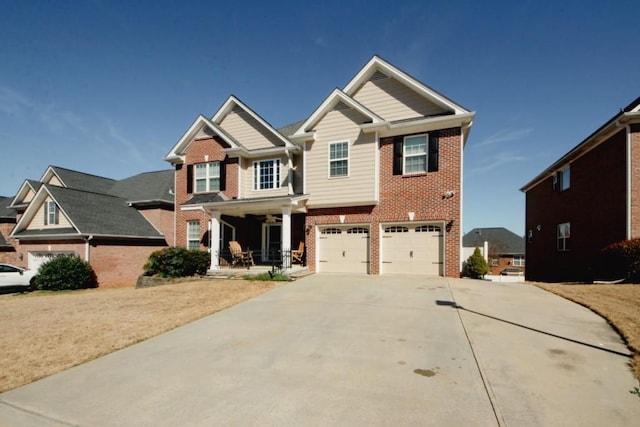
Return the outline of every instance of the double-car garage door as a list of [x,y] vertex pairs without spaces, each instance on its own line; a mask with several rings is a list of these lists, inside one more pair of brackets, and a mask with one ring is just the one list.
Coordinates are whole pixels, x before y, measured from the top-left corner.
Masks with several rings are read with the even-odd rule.
[[[381,274],[409,274],[442,275],[442,255],[443,239],[442,228],[438,225],[428,224],[382,225],[380,246],[381,262]],[[327,226],[320,228],[318,253],[319,267],[319,272],[346,273],[370,273],[370,228],[366,226],[340,226]]]

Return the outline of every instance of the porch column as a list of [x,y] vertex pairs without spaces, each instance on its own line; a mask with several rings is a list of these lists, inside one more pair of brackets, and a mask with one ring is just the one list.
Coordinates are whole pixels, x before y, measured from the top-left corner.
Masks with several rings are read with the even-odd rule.
[[211,259],[210,270],[219,270],[219,257],[220,225],[220,220],[221,216],[220,212],[212,211],[214,212],[210,212],[211,219],[209,223],[209,229],[211,241],[210,246],[210,253]]
[[282,249],[283,253],[291,249],[291,207],[282,207]]

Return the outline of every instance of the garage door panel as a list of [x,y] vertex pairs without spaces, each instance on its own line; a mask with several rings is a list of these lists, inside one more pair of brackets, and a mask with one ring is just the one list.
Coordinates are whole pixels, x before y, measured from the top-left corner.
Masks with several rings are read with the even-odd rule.
[[349,273],[369,273],[369,229],[362,227],[343,227],[326,227],[320,230],[319,246],[319,271],[324,272]]
[[429,224],[395,225],[383,227],[382,238],[382,274],[411,274],[442,275],[442,247],[443,237],[440,226]]

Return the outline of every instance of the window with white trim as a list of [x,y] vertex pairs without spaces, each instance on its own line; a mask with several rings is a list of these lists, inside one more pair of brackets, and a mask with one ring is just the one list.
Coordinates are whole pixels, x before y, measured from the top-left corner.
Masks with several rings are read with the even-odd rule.
[[187,249],[192,250],[198,250],[200,246],[200,225],[199,221],[188,221],[187,226]]
[[564,191],[569,189],[570,187],[570,167],[567,167],[559,172],[560,190],[560,191]]
[[59,224],[59,220],[58,209],[55,201],[50,200],[45,202],[45,212],[44,225],[54,225]]
[[557,247],[558,251],[570,251],[570,223],[562,223],[557,225]]
[[338,142],[329,144],[329,178],[338,177],[344,177],[348,176],[348,163],[349,155],[348,142]]
[[493,266],[494,267],[499,265],[499,258],[493,257],[491,259],[491,266]]
[[404,138],[404,145],[403,149],[404,157],[403,161],[405,174],[422,173],[427,172],[427,157],[428,135],[421,135],[417,136],[413,136]]
[[195,192],[209,192],[220,191],[220,162],[211,162],[207,163],[195,164]]
[[253,164],[253,191],[275,189],[280,188],[280,167],[281,163],[280,159],[274,159],[268,160],[255,161]]
[[514,255],[512,263],[513,266],[517,266],[521,267],[525,266],[525,256],[523,255]]

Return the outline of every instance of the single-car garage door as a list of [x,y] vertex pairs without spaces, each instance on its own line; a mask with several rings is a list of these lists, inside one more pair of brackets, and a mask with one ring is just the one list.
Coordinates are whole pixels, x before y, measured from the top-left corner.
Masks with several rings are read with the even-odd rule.
[[406,225],[382,225],[382,274],[409,274],[442,275],[442,250],[443,238],[442,229],[439,225],[427,224],[414,224]]
[[329,226],[320,228],[319,241],[319,272],[345,273],[369,273],[369,228],[361,226]]

